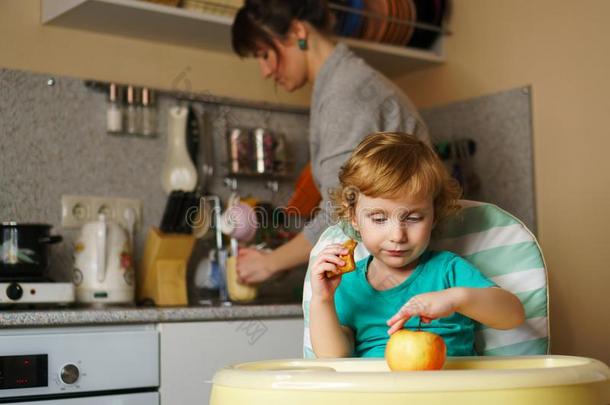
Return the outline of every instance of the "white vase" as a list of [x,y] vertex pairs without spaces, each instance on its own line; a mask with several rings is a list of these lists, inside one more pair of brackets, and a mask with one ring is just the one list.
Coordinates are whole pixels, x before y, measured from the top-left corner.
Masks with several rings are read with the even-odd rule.
[[167,146],[167,153],[162,172],[161,180],[164,191],[169,194],[172,190],[193,191],[197,183],[197,171],[189,155],[186,144],[186,135],[188,108],[184,107],[175,106],[169,108],[168,117]]

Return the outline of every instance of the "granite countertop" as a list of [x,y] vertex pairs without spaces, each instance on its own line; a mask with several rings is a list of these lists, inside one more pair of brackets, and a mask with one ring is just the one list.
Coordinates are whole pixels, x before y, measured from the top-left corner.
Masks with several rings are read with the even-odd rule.
[[239,319],[302,318],[302,309],[300,304],[243,305],[234,304],[230,306],[203,306],[162,308],[144,307],[69,308],[20,310],[0,309],[0,328],[11,327],[39,327],[62,326],[113,324],[158,323],[169,322],[187,322],[229,320]]

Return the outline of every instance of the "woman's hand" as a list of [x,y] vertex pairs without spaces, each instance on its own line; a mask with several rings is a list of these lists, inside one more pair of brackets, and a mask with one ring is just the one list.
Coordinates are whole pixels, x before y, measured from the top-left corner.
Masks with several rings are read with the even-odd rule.
[[268,262],[268,257],[269,253],[264,251],[248,248],[240,248],[238,252],[237,267],[236,267],[238,279],[239,282],[245,284],[256,284],[267,280],[274,274]]
[[412,316],[419,316],[423,323],[429,323],[431,320],[448,316],[456,312],[459,305],[459,297],[455,290],[450,288],[450,289],[417,295],[413,297],[402,306],[400,310],[387,321],[387,325],[391,328],[387,331],[390,335],[403,328],[403,326]]
[[[348,253],[348,249],[339,244],[331,244],[321,251],[315,260],[311,268],[311,285],[313,298],[323,302],[327,302],[332,300],[335,292],[341,280],[342,273],[336,266],[342,266],[346,263],[337,256]],[[325,272],[331,272],[337,275],[333,277],[328,278]]]

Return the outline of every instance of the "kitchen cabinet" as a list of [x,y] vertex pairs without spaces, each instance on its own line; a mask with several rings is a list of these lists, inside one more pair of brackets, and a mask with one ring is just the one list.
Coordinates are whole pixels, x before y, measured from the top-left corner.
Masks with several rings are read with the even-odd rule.
[[250,319],[225,321],[177,323],[159,323],[160,334],[161,382],[160,389],[161,405],[184,404],[207,404],[211,390],[211,380],[217,370],[230,364],[267,359],[292,358],[302,358],[303,319],[298,318],[290,319]]
[[[41,0],[41,18],[43,24],[100,32],[210,50],[231,53],[230,31],[233,17],[210,14],[134,0]],[[445,59],[442,46],[443,38],[439,39],[431,50],[424,50],[384,44],[348,38],[340,38],[345,42],[357,53],[375,67],[390,77],[443,63]]]

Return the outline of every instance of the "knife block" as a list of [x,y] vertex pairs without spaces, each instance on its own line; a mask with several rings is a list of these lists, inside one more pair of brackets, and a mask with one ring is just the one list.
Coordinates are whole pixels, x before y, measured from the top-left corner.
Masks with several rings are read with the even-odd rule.
[[195,239],[192,235],[184,234],[163,233],[157,228],[151,228],[148,234],[143,257],[138,273],[137,294],[138,302],[143,303],[151,301],[157,306],[184,306],[188,305],[187,288],[187,265],[195,243]]

